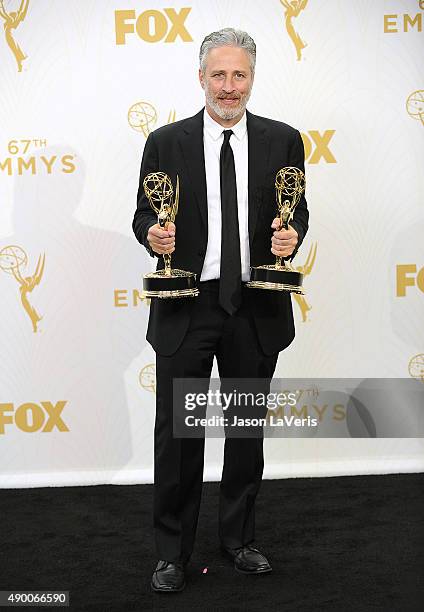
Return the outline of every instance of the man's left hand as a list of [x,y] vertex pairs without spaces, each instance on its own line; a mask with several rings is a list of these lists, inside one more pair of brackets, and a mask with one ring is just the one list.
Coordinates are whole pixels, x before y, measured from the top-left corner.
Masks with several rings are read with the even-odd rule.
[[285,229],[277,230],[280,224],[280,218],[275,218],[272,223],[271,227],[275,230],[271,240],[271,251],[274,255],[282,257],[289,257],[294,251],[298,242],[298,235],[295,229],[289,225],[287,230]]

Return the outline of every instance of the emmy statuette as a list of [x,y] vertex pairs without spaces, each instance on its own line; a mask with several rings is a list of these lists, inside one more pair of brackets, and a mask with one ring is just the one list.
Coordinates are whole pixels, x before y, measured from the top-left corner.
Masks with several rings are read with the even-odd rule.
[[[291,266],[290,262],[282,260],[282,257],[277,256],[275,265],[264,265],[256,267],[251,267],[250,281],[246,284],[250,288],[284,291],[300,294],[304,293],[302,288],[303,274]],[[278,216],[280,220],[279,229],[288,229],[289,223],[293,217],[294,211],[305,189],[305,177],[303,172],[299,169],[295,167],[284,167],[277,172],[275,182],[276,196],[278,211]]]
[[[143,275],[143,296],[150,298],[171,298],[194,297],[198,295],[199,291],[196,286],[196,273],[171,268],[171,254],[163,254],[165,268]],[[179,197],[179,179],[177,175],[175,197],[173,199],[174,191],[170,177],[162,172],[155,172],[147,175],[143,182],[144,191],[151,207],[158,216],[158,224],[166,230],[169,222],[174,223],[178,211]]]

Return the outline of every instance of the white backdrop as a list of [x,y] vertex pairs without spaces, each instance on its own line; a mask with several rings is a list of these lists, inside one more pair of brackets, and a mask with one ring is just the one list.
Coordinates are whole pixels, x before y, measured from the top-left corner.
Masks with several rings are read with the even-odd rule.
[[[131,227],[143,147],[149,130],[196,113],[204,103],[197,77],[199,44],[207,33],[228,26],[244,29],[256,39],[258,55],[255,82],[249,108],[252,112],[286,122],[302,131],[306,153],[307,196],[310,210],[310,230],[295,261],[298,266],[313,263],[305,272],[306,301],[294,300],[297,335],[294,343],[280,356],[276,377],[368,377],[399,378],[424,376],[424,259],[423,158],[424,146],[423,3],[416,0],[337,0],[298,2],[239,0],[140,2],[133,0],[4,0],[0,5],[0,207],[0,486],[152,481],[154,405],[154,352],[145,340],[149,304],[139,298],[142,276],[154,263],[133,236]],[[265,474],[269,477],[423,470],[423,439],[331,439],[267,439]],[[208,440],[205,477],[220,478],[222,440]],[[336,425],[349,436],[344,421]],[[335,417],[329,406],[325,419]]]

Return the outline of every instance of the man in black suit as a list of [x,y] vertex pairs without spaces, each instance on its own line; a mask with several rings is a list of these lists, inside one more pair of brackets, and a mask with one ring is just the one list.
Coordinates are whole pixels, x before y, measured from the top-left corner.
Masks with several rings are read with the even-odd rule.
[[[255,42],[244,32],[227,28],[205,37],[200,50],[199,81],[205,92],[205,108],[194,116],[160,128],[149,135],[144,150],[133,230],[138,240],[158,260],[157,269],[164,268],[162,254],[173,253],[172,267],[196,272],[200,293],[197,298],[152,299],[147,336],[156,353],[157,393],[154,463],[154,529],[159,562],[152,578],[152,589],[162,592],[181,591],[185,585],[184,571],[193,549],[202,489],[204,438],[177,438],[173,436],[173,378],[209,378],[215,356],[221,379],[263,379],[268,386],[274,372],[278,355],[295,337],[290,293],[246,288],[250,267],[275,262],[275,256],[293,257],[308,230],[308,210],[303,196],[287,229],[280,229],[276,211],[274,182],[277,171],[286,166],[295,166],[304,171],[304,151],[299,132],[286,124],[256,116],[245,110],[253,82],[256,54]],[[219,503],[219,535],[222,551],[233,560],[236,570],[249,574],[267,573],[272,569],[265,556],[252,546],[254,539],[254,508],[263,473],[263,436],[252,437],[226,437]],[[167,173],[175,184],[177,174],[180,182],[179,210],[175,225],[170,223],[166,230],[160,227],[144,193],[143,180],[148,173],[160,171]]]

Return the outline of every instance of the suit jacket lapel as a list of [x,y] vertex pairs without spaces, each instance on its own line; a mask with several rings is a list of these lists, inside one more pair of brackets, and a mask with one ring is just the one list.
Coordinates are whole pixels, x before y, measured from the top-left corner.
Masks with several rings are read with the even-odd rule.
[[[265,183],[269,157],[269,139],[267,135],[267,128],[260,118],[247,111],[248,149],[248,214],[249,240],[251,245],[254,235],[258,213],[262,200],[262,188]],[[179,140],[180,145],[187,168],[187,170],[205,228],[207,228],[207,196],[203,136],[203,109],[198,113],[184,122]]]
[[[201,215],[201,217],[207,229],[207,196],[205,167],[203,137],[203,108],[199,113],[183,122],[183,129],[179,141],[183,156],[187,167],[187,171],[191,181],[191,186],[194,192]],[[188,189],[188,186],[183,187]]]
[[269,138],[267,138],[267,128],[260,118],[247,111],[248,149],[248,216],[249,236],[250,246],[252,245],[259,209],[262,202],[262,188],[265,184],[266,174],[269,156]]

